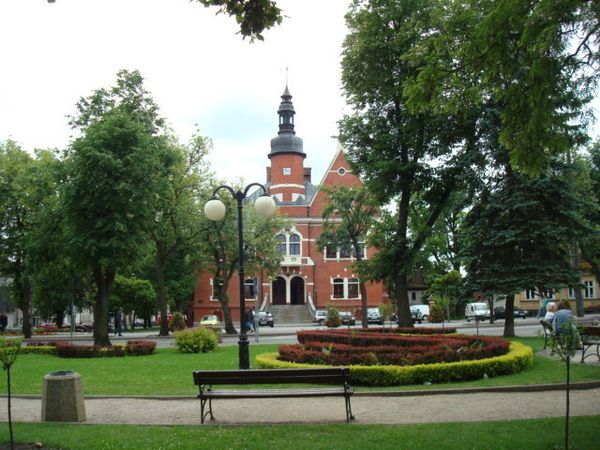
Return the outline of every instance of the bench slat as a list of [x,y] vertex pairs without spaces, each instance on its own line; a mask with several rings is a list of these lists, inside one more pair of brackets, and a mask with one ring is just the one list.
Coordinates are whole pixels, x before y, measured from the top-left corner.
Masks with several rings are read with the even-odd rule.
[[304,397],[333,396],[343,396],[351,394],[355,391],[351,388],[344,390],[344,388],[315,388],[313,389],[250,389],[238,390],[234,389],[216,390],[205,390],[203,396],[207,398],[265,398]]
[[201,385],[206,384],[210,385],[247,384],[295,384],[299,383],[310,384],[316,382],[320,384],[338,384],[343,383],[349,380],[350,372],[348,368],[327,368],[319,369],[285,369],[263,370],[225,371],[193,371],[195,385]]

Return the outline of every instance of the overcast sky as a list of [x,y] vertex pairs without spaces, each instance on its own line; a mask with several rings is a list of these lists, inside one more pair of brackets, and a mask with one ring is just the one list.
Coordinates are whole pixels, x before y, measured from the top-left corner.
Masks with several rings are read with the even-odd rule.
[[0,61],[0,140],[13,139],[28,151],[38,148],[66,148],[72,135],[66,116],[74,112],[77,100],[96,89],[113,86],[119,69],[139,70],[145,79],[145,84],[180,139],[186,143],[197,126],[200,134],[214,139],[214,149],[210,157],[213,169],[218,176],[231,180],[241,176],[248,182],[264,182],[271,137],[276,137],[278,126],[277,110],[286,82],[286,73],[296,112],[296,133],[304,140],[305,166],[313,168],[313,183],[319,183],[336,151],[337,122],[342,116],[344,102],[340,87],[341,44],[346,32],[344,17],[350,0],[276,0],[287,16],[280,27],[264,32],[265,41],[252,43],[240,37],[235,20],[225,15],[215,15],[216,10],[187,0],[57,0],[53,5],[44,0],[1,0],[0,5]]

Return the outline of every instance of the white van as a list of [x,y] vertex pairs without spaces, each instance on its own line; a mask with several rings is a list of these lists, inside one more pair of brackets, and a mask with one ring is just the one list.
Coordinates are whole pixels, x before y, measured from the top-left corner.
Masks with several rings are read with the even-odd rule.
[[478,302],[476,303],[469,303],[466,305],[465,314],[467,322],[470,322],[470,320],[476,320],[483,321],[490,318],[490,312],[488,304],[484,302]]
[[411,308],[415,308],[419,310],[422,316],[422,320],[426,322],[428,321],[429,311],[429,305],[425,305],[422,304],[418,305],[411,305]]

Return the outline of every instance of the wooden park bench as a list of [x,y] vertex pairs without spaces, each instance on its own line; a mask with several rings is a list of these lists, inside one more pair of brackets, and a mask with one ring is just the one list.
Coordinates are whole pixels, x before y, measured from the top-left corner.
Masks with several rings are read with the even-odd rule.
[[[204,423],[206,416],[210,415],[210,419],[214,420],[212,405],[212,399],[246,399],[269,398],[298,398],[336,396],[345,397],[346,416],[347,422],[354,419],[351,408],[350,398],[354,391],[349,385],[350,369],[345,367],[328,368],[273,369],[267,370],[209,370],[193,372],[194,383],[199,386],[199,397],[201,404],[201,423]],[[328,387],[266,388],[256,388],[238,389],[226,388],[214,389],[213,386],[220,385],[228,386],[241,385],[280,385],[282,384],[301,384],[316,385],[320,384],[337,385]]]
[[[600,327],[594,326],[588,326],[582,328],[581,333],[581,338],[582,356],[581,363],[585,363],[584,362],[586,358],[595,354],[600,361]],[[596,353],[591,349],[595,348],[595,352]],[[588,350],[592,350],[587,354]]]

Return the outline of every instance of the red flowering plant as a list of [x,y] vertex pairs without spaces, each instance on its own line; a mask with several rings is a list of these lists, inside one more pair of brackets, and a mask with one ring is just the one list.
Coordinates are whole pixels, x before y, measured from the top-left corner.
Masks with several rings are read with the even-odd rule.
[[581,262],[577,267],[578,270],[585,271],[589,271],[592,267],[592,265],[588,262]]

